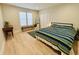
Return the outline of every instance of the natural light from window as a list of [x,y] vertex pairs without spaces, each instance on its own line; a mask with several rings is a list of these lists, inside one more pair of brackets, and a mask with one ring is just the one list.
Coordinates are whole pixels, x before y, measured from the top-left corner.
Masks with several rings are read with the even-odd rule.
[[33,24],[32,17],[32,13],[27,13],[27,14],[28,26],[32,25]]
[[19,15],[20,21],[20,25],[23,26],[29,26],[33,25],[32,17],[32,13],[28,12],[20,12]]

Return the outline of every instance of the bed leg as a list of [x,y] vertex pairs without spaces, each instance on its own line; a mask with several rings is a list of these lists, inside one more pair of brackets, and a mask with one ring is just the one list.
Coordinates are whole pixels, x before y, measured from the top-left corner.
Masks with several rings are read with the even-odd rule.
[[70,52],[70,55],[75,55],[74,49],[72,48]]
[[38,38],[38,36],[34,36],[36,37],[37,40]]
[[67,55],[65,53],[61,52],[61,55]]

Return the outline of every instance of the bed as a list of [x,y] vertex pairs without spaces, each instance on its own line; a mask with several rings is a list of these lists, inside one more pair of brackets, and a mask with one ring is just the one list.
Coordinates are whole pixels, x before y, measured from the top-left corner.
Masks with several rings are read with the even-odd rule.
[[67,23],[63,23],[53,22],[52,25],[46,28],[43,28],[36,31],[36,38],[47,44],[53,48],[61,52],[61,54],[64,54],[69,55],[72,49],[73,41],[74,43],[74,38],[76,34],[76,30],[74,29],[73,24]]

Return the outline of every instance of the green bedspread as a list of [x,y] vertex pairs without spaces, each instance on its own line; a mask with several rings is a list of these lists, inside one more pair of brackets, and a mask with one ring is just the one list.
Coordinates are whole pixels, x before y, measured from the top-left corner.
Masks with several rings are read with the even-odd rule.
[[66,54],[70,54],[69,53],[72,47],[72,45],[74,41],[74,37],[76,33],[75,29],[73,27],[67,26],[62,26],[64,27],[60,26],[53,26],[45,28],[38,30],[40,31],[36,31],[36,32],[38,36],[43,35],[49,38],[45,40],[49,41],[50,43],[55,42],[57,42],[55,44],[60,50]]

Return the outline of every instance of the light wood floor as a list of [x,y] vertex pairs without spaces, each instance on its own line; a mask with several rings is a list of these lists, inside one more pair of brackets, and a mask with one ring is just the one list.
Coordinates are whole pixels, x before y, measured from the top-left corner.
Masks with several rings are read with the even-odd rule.
[[15,55],[14,54],[16,55],[19,54],[24,55],[22,54],[29,55],[52,55],[50,54],[55,55],[57,55],[57,53],[52,49],[47,46],[41,42],[32,37],[26,32],[22,32],[22,33],[15,34],[14,38],[10,37],[9,37],[7,42],[6,40],[5,46],[4,50],[5,48],[4,53],[5,54],[13,55],[11,54]]

